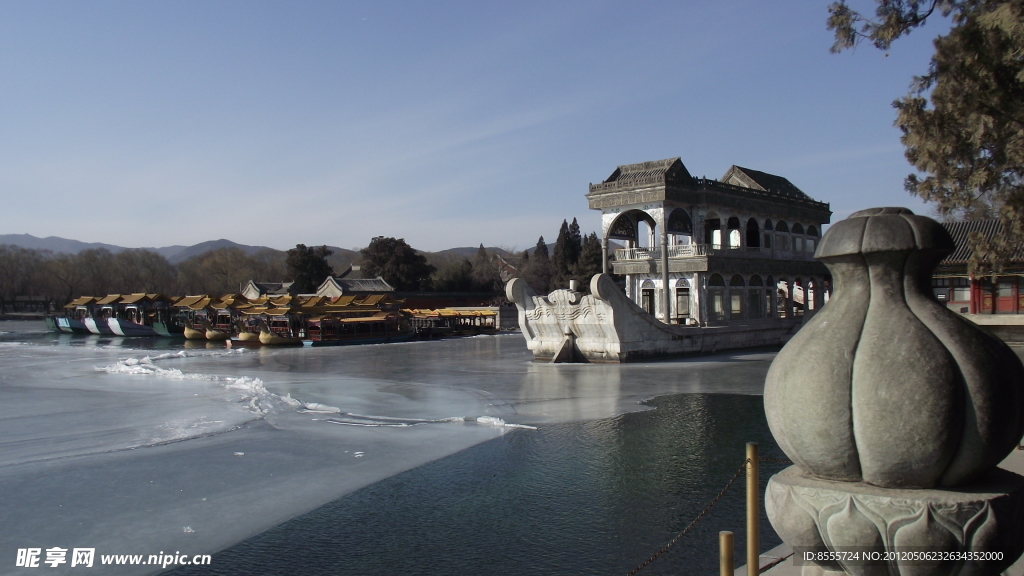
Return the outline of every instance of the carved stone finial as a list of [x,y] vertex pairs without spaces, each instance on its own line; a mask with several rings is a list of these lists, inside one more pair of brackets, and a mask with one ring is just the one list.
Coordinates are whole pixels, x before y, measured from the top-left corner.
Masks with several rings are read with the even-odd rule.
[[823,237],[815,254],[832,272],[836,289],[831,299],[781,351],[769,370],[764,394],[769,426],[783,451],[808,474],[824,479],[865,482],[884,487],[956,487],[975,481],[996,466],[1014,448],[1024,432],[1024,366],[1006,345],[934,300],[931,294],[931,275],[938,262],[955,248],[952,240],[941,224],[903,208],[877,208],[861,211],[832,226]]
[[1016,446],[1024,432],[1024,367],[1012,349],[931,298],[931,275],[937,263],[955,247],[942,225],[903,208],[877,208],[858,212],[829,228],[814,255],[831,269],[836,289],[831,299],[778,354],[767,374],[764,400],[769,426],[780,447],[797,464],[769,479],[765,509],[778,534],[790,545],[841,550],[906,551],[908,546],[935,552],[998,552],[999,561],[920,564],[899,561],[870,566],[848,562],[823,562],[804,574],[844,571],[850,574],[932,575],[957,574],[995,575],[1011,564],[1024,549],[1024,477],[994,468]]

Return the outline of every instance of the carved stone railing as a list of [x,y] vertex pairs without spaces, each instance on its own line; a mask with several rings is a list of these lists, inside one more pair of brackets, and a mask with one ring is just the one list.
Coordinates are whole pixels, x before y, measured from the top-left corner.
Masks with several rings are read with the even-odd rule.
[[[668,247],[668,257],[672,259],[694,258],[698,257],[717,256],[743,258],[760,258],[786,260],[813,260],[813,254],[808,252],[774,251],[769,248],[742,246],[726,246],[715,244],[680,244]],[[636,247],[615,250],[615,258],[617,262],[633,261],[656,260],[661,258],[661,248],[655,248]]]

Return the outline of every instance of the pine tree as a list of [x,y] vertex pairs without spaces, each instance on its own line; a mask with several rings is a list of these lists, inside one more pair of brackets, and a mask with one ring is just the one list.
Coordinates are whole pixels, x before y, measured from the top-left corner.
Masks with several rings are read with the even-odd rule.
[[578,285],[578,290],[585,292],[589,290],[589,284],[593,276],[602,272],[603,263],[602,256],[603,256],[601,242],[597,237],[596,233],[592,233],[583,238],[580,257],[575,267],[575,275]]
[[893,103],[898,112],[895,124],[901,129],[906,158],[920,172],[906,177],[905,190],[937,205],[941,214],[951,219],[998,214],[1008,234],[989,246],[979,235],[970,239],[976,259],[970,263],[972,272],[998,270],[1024,238],[1024,78],[1020,56],[1024,51],[1024,4],[1018,0],[877,0],[876,19],[866,18],[841,1],[829,6],[828,29],[835,31],[834,53],[853,47],[865,39],[881,50],[888,50],[892,42],[923,24],[935,13],[951,17],[953,25],[946,36],[938,36],[927,74],[913,80],[909,94]]
[[547,294],[550,290],[552,275],[552,268],[547,247],[542,235],[538,241],[533,254],[529,259],[523,275],[528,284],[539,294]]
[[552,273],[551,286],[554,288],[567,288],[569,279],[571,275],[571,268],[570,253],[571,249],[567,245],[569,242],[569,227],[567,221],[563,219],[551,257],[551,265]]
[[481,242],[474,259],[472,272],[474,284],[474,290],[485,292],[500,292],[503,288],[497,259],[488,253]]

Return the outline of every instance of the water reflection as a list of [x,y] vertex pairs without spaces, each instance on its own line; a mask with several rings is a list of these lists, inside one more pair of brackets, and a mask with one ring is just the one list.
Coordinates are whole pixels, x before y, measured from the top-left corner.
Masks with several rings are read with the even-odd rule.
[[[680,532],[720,490],[743,460],[745,441],[760,441],[765,455],[779,455],[764,419],[761,398],[749,396],[687,394],[654,400],[656,410],[591,421],[546,425],[535,431],[518,431],[375,484],[214,556],[212,566],[203,570],[178,570],[172,574],[276,574],[293,572],[295,558],[301,558],[303,574],[377,575],[508,574],[545,575],[626,573]],[[737,532],[737,565],[742,564],[743,490],[733,490],[675,549],[644,570],[645,574],[713,574],[717,565],[717,531],[727,529]],[[767,548],[779,543],[762,513],[762,545]],[[780,466],[765,463],[762,483]]]

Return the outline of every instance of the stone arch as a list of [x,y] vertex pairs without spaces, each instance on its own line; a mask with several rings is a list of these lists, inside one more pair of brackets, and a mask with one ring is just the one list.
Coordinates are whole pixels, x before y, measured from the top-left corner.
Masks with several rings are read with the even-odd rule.
[[768,231],[772,231],[773,229],[772,219],[765,219],[764,229]]
[[778,232],[788,233],[789,232],[789,228],[785,221],[779,221],[776,225],[775,230]]
[[751,276],[749,282],[748,280],[748,285],[752,287],[762,287],[764,284],[760,276],[756,274]]
[[723,287],[725,286],[724,278],[718,273],[714,273],[709,277],[708,282],[708,286]]
[[633,240],[637,240],[637,234],[636,225],[626,212],[616,218],[609,227],[606,237],[610,239]]
[[612,239],[625,240],[633,243],[633,247],[639,246],[640,237],[639,232],[639,225],[641,222],[646,223],[652,233],[656,227],[656,221],[645,211],[636,209],[632,209],[619,214],[608,228],[607,238]]
[[819,235],[817,230],[815,226],[813,225],[809,225],[806,234],[809,236],[814,237],[818,237]]
[[746,245],[749,247],[761,247],[760,231],[758,223],[754,217],[747,220],[746,239]]
[[693,230],[692,221],[688,213],[683,208],[673,208],[669,215],[666,226],[666,232],[670,234],[693,235]]
[[804,234],[804,230],[803,226],[799,223],[795,223],[792,227],[792,233],[795,234]]

